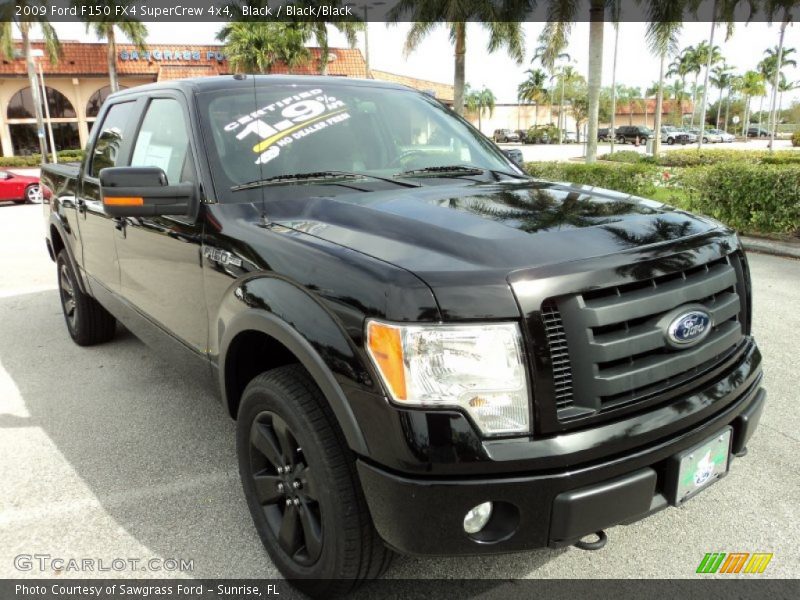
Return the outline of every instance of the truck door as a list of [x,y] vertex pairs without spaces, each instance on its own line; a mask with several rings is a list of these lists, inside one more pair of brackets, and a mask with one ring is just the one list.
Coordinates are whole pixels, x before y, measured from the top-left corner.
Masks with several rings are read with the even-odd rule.
[[135,124],[135,116],[139,109],[136,100],[113,104],[105,114],[101,122],[94,126],[100,128],[89,147],[84,163],[84,171],[80,179],[76,205],[81,216],[77,219],[83,251],[83,266],[88,278],[88,283],[94,295],[102,294],[102,288],[115,293],[119,291],[120,275],[114,240],[115,220],[105,213],[102,202],[99,179],[100,170],[107,167],[122,166],[126,163]]
[[[145,316],[199,353],[206,354],[208,324],[201,267],[202,207],[197,218],[166,216],[124,219],[120,230],[116,232],[116,246],[121,276],[121,295]],[[188,113],[183,96],[166,91],[148,99],[140,126],[134,136],[130,166],[152,166],[161,168],[165,172],[169,184],[188,182],[198,183],[192,148]]]

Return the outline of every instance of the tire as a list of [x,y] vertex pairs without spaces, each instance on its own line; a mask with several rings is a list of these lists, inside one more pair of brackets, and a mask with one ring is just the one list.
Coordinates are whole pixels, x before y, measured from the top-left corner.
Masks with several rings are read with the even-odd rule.
[[675,143],[675,139],[673,138],[668,138],[667,141],[668,145],[674,145]]
[[115,333],[116,319],[93,298],[83,293],[78,286],[76,278],[65,250],[61,250],[56,258],[59,293],[63,313],[68,331],[74,342],[81,346],[88,346],[103,343],[111,340]]
[[620,144],[625,144],[626,142],[626,141],[625,137],[621,136],[620,136],[618,137],[617,138],[617,143]]
[[32,204],[38,204],[42,202],[41,197],[40,186],[37,184],[33,184],[26,187],[25,192],[25,202]]
[[254,378],[244,390],[237,420],[236,443],[241,482],[254,524],[264,546],[280,572],[300,590],[315,597],[345,594],[364,581],[378,577],[389,565],[393,554],[383,543],[373,525],[355,468],[355,458],[350,450],[327,402],[306,371],[299,365],[290,365],[268,371]]
[[709,142],[708,138],[704,137],[703,138],[703,143],[709,143]]

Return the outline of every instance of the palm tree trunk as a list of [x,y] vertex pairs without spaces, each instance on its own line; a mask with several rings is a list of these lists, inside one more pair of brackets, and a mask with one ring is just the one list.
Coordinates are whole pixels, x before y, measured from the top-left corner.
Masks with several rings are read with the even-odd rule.
[[718,130],[720,128],[720,124],[721,112],[723,96],[723,89],[721,86],[719,89],[719,93],[717,113],[716,117],[715,126]]
[[591,0],[590,12],[588,79],[588,124],[586,154],[586,163],[594,163],[596,159],[600,90],[602,74],[602,65],[605,0]]
[[746,97],[744,121],[743,124],[743,129],[744,139],[746,143],[748,140],[747,130],[749,129],[750,120],[750,106],[751,98],[749,94]]
[[106,24],[107,52],[107,60],[110,83],[110,88],[112,93],[119,90],[119,86],[116,65],[116,46],[114,26],[113,24]]
[[702,134],[705,130],[706,108],[706,102],[709,76],[712,63],[714,44],[714,35],[716,26],[717,4],[717,0],[715,0],[712,9],[712,17],[711,31],[709,39],[709,49],[707,61],[705,68],[704,79],[704,83],[702,95],[702,103],[700,119],[700,125],[701,135],[698,140],[698,148],[702,148]]
[[695,80],[693,88],[692,97],[692,112],[690,122],[690,128],[693,128],[694,124],[694,120],[696,109],[696,99],[698,83],[698,74],[695,75]]
[[614,50],[612,68],[611,99],[611,111],[609,135],[611,144],[610,149],[610,154],[614,153],[615,136],[614,132],[615,128],[616,99],[616,75],[619,31],[619,23],[615,23],[615,35]]
[[561,144],[563,140],[562,133],[563,128],[562,123],[563,121],[565,124],[564,111],[565,78],[562,72],[561,83],[561,90],[558,119],[559,141],[558,143]]
[[783,48],[785,31],[789,21],[788,10],[786,10],[781,27],[779,40],[777,61],[776,70],[773,81],[773,84],[770,115],[770,140],[768,146],[769,150],[772,151],[774,142],[777,116],[775,112],[776,108],[776,103],[777,91],[781,69],[783,56]]
[[724,129],[727,133],[728,130],[729,116],[730,103],[731,97],[731,88],[729,85],[727,95],[725,112]]
[[465,73],[466,31],[466,22],[457,22],[453,24],[455,31],[455,54],[454,77],[454,110],[458,115],[462,115],[464,111],[464,95]]
[[659,76],[659,84],[657,93],[654,123],[655,136],[654,145],[654,156],[658,156],[660,152],[661,140],[661,125],[663,106],[664,68],[665,68],[666,52],[660,55]]
[[763,93],[760,97],[759,107],[758,126],[760,130],[762,124],[763,102],[764,96]]
[[47,162],[47,147],[44,132],[45,132],[43,115],[42,110],[42,101],[39,88],[29,35],[30,31],[30,23],[26,22],[19,22],[23,48],[25,56],[27,72],[29,79],[37,126],[37,136],[39,141],[42,164]]

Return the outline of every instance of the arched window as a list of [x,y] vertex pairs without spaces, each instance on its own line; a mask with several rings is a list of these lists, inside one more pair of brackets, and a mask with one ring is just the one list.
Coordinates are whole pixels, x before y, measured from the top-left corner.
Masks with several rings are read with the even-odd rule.
[[[35,119],[35,111],[33,99],[30,87],[26,87],[13,95],[9,103],[7,111],[7,119]],[[50,87],[46,87],[47,100],[51,119],[64,118],[76,118],[76,113],[72,104],[62,93],[55,89]]]
[[[94,118],[98,116],[100,109],[108,96],[111,94],[111,90],[110,86],[104,86],[95,92],[90,98],[87,103],[86,110],[86,118]],[[127,89],[125,86],[120,86],[120,90]]]

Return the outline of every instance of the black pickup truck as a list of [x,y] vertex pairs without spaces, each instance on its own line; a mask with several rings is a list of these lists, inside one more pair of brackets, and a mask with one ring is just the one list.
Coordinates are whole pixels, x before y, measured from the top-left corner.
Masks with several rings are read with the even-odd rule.
[[759,352],[751,336],[751,289],[747,261],[736,235],[717,222],[627,194],[529,178],[488,139],[433,98],[394,84],[319,77],[229,76],[148,85],[112,94],[101,109],[81,166],[44,166],[41,182],[48,188],[47,248],[55,261],[67,330],[79,346],[109,342],[117,321],[198,377],[209,377],[237,425],[237,447],[242,483],[256,529],[277,568],[312,595],[341,592],[384,571],[394,551],[419,555],[500,553],[550,546],[601,547],[609,526],[635,521],[670,505],[680,505],[728,473],[732,456],[743,456],[765,403]]

